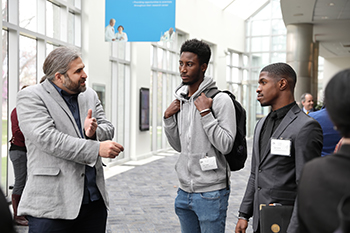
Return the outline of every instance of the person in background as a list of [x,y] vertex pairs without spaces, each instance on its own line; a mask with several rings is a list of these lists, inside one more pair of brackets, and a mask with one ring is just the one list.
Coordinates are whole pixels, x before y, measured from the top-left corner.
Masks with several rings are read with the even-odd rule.
[[110,42],[115,41],[115,32],[114,27],[116,20],[112,18],[113,19],[110,19],[109,25],[106,26],[105,31],[105,40],[106,42]]
[[128,40],[127,34],[124,31],[123,33],[124,28],[121,24],[117,29],[118,31],[115,35],[115,39],[116,41],[127,42]]
[[[25,144],[25,140],[23,135],[19,127],[16,108],[14,108],[11,113],[11,123],[12,137],[10,141],[9,157],[13,165],[15,182],[13,187],[12,194],[12,205],[14,216],[14,220],[16,224],[24,226],[28,226],[28,220],[23,216],[17,216],[17,210],[21,197],[26,182],[27,176],[27,152]],[[28,86],[23,86],[22,89],[23,89]]]
[[304,93],[303,95],[302,93],[301,99],[301,103],[303,107],[303,109],[302,107],[304,113],[309,114],[311,112],[315,111],[314,106],[313,107],[314,103],[313,96],[309,93]]
[[182,80],[182,84],[176,89],[175,94],[176,99],[171,103],[164,113],[164,125],[165,133],[170,144],[180,155],[175,167],[180,184],[175,202],[175,211],[180,221],[182,233],[198,233],[202,232],[213,233],[225,233],[225,226],[230,188],[228,183],[231,172],[224,155],[232,150],[236,133],[235,108],[229,95],[222,93],[217,94],[214,100],[205,96],[211,88],[216,88],[216,83],[212,78],[205,76],[211,54],[209,45],[196,39],[184,41],[181,47],[180,52],[179,69]]
[[173,41],[174,40],[175,32],[174,34],[174,30],[171,26],[171,29],[170,27],[168,31],[167,31],[161,36],[160,41],[169,42]]
[[321,154],[321,156],[324,156],[333,153],[337,144],[341,138],[339,132],[334,129],[334,125],[329,117],[326,106],[324,105],[322,109],[318,111],[308,113],[310,114],[308,115],[314,118],[314,119],[318,121],[322,128],[323,134],[323,146]]
[[44,61],[43,72],[46,77],[42,83],[30,86],[20,91],[17,96],[17,110],[19,125],[25,138],[28,157],[28,177],[18,209],[18,215],[27,215],[30,233],[73,233],[78,232],[105,233],[107,217],[108,200],[101,158],[116,158],[124,149],[121,145],[111,140],[114,134],[114,126],[107,120],[101,104],[95,91],[86,86],[87,75],[84,70],[85,66],[78,52],[72,48],[60,47],[52,51]]
[[317,121],[303,113],[295,101],[294,94],[294,90],[297,80],[297,76],[292,67],[285,63],[275,63],[267,66],[261,70],[258,82],[257,94],[257,99],[262,106],[271,106],[271,112],[257,123],[254,134],[251,171],[244,196],[239,209],[239,219],[236,226],[235,233],[245,233],[248,226],[249,217],[253,217],[253,231],[259,233],[260,231],[260,213],[259,209],[260,205],[267,205],[275,203],[282,205],[294,206],[293,213],[287,231],[289,233],[294,233],[298,232],[297,210],[296,197],[301,171],[305,163],[321,155],[322,145],[322,129]]
[[[350,69],[346,69],[333,76],[325,88],[325,99],[329,116],[337,129],[343,137],[341,146],[337,152],[328,156],[318,158],[306,163],[302,172],[298,192],[298,214],[300,225],[300,233],[333,233],[342,223],[338,216],[338,206],[342,199],[348,197],[350,193],[350,123],[349,119],[350,113],[350,91]],[[347,214],[347,229],[350,229],[349,212]],[[350,203],[348,198],[348,201],[342,204]]]

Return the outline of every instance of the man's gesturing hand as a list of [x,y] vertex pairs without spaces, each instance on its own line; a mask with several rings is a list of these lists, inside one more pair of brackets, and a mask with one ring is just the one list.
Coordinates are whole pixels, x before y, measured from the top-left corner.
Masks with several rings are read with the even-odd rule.
[[114,158],[119,155],[120,152],[124,151],[124,150],[123,146],[115,142],[111,141],[107,140],[109,141],[106,141],[100,142],[99,155],[100,156],[106,158]]
[[87,116],[84,122],[84,125],[85,135],[90,138],[94,138],[95,137],[95,133],[98,125],[96,119],[92,117],[92,109],[89,109],[88,112]]

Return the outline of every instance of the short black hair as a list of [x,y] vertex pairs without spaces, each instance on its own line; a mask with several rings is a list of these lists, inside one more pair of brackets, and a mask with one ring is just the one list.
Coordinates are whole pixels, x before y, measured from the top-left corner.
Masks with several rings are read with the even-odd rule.
[[191,52],[197,55],[201,66],[203,63],[209,64],[210,56],[211,56],[211,52],[210,48],[208,44],[202,41],[200,41],[196,39],[192,39],[184,42],[181,47],[180,54],[180,55],[184,52]]
[[327,111],[331,119],[336,126],[341,135],[348,138],[350,137],[350,123],[349,119],[350,113],[350,68],[345,70],[341,71],[334,75],[328,83],[325,89],[325,100],[327,103]]
[[260,71],[263,72],[268,72],[270,77],[276,78],[278,77],[287,79],[291,87],[291,91],[293,92],[297,81],[297,75],[293,68],[289,65],[285,63],[274,63],[265,67]]

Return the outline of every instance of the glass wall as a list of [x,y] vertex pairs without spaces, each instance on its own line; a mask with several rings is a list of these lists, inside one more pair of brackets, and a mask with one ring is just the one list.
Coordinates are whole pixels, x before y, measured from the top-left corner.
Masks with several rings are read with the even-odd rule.
[[[11,130],[10,114],[15,106],[17,92],[25,85],[32,85],[38,83],[43,75],[41,68],[46,55],[59,45],[80,47],[81,43],[80,33],[75,33],[81,31],[80,23],[81,21],[81,0],[75,0],[73,7],[73,2],[61,1],[56,5],[55,1],[43,0],[2,0],[2,26],[2,56],[3,64],[2,69],[3,73],[2,90],[2,142],[0,172],[1,176],[0,183],[3,190],[7,194],[9,185],[10,186],[14,183],[13,176],[12,165],[8,158],[8,142],[12,135]],[[62,25],[69,25],[66,29]]]
[[8,155],[7,151],[8,133],[8,110],[7,112],[8,106],[8,49],[7,51],[8,43],[8,34],[6,30],[2,30],[2,78],[1,87],[2,93],[1,97],[2,107],[1,109],[2,113],[2,123],[1,127],[2,135],[1,153],[0,168],[0,175],[1,177],[0,182],[2,190],[7,190],[8,184],[7,178],[8,168]]
[[[113,102],[115,106],[112,106],[112,122],[115,127],[115,140],[126,148],[128,148],[128,144],[130,119],[130,100],[131,89],[130,84],[130,60],[131,48],[129,42],[116,42],[111,44],[112,52],[111,56],[112,68],[112,86],[113,90],[119,90],[117,91],[112,91],[112,99],[117,101]],[[129,151],[127,150],[121,153],[115,160],[109,159],[110,164],[118,163],[122,160],[129,159],[130,155]]]
[[151,113],[150,118],[151,150],[155,151],[167,148],[169,146],[163,130],[163,114],[166,109],[174,99],[174,92],[176,88],[181,82],[178,71],[179,50],[181,45],[186,39],[184,34],[176,32],[176,40],[172,42],[163,42],[153,43],[151,49],[151,80],[150,97],[151,95],[150,105]]
[[8,13],[7,0],[2,0],[2,19],[3,21],[7,21],[8,20],[7,16],[8,18]]
[[[19,0],[19,26],[22,28],[24,28],[34,32],[37,32],[37,0]],[[14,12],[10,12],[11,15]]]
[[60,38],[61,32],[60,34],[61,28],[61,10],[59,6],[54,4],[54,3],[47,1],[46,4],[46,34],[49,38],[50,37],[57,39],[61,39]]
[[[248,135],[252,135],[256,122],[270,112],[270,107],[261,107],[259,102],[256,99],[257,80],[261,69],[269,64],[279,62],[286,62],[286,38],[287,30],[284,24],[280,7],[280,0],[269,0],[261,10],[246,20],[246,52],[249,57],[250,64],[249,65],[247,86],[243,86],[244,106],[247,111]],[[320,57],[318,71],[319,69],[318,96],[318,101],[321,105],[323,94],[322,89],[323,69],[323,59]]]
[[252,136],[257,121],[267,114],[271,110],[267,107],[262,108],[256,98],[256,92],[258,77],[261,69],[268,64],[279,62],[286,62],[286,37],[287,31],[284,24],[280,7],[280,0],[269,0],[261,10],[246,20],[246,53],[249,58],[249,67],[247,70],[247,79],[242,81],[243,85],[243,105],[247,111],[247,132],[248,136]]
[[20,89],[25,85],[32,85],[36,84],[36,79],[37,81],[36,74],[36,63],[37,65],[36,58],[36,51],[37,53],[36,44],[36,40],[25,36],[20,36],[19,42],[20,46],[19,49],[20,55],[19,57],[20,61],[19,72],[19,89]]
[[317,98],[318,96],[317,103],[318,107],[322,107],[324,103],[324,87],[323,83],[324,75],[324,58],[319,56],[318,59],[318,89]]
[[256,102],[256,98],[255,91],[257,86],[257,82],[254,78],[254,75],[258,75],[251,71],[250,67],[249,58],[248,54],[231,51],[226,57],[226,73],[227,89],[231,91],[235,95],[237,100],[242,104],[246,110],[247,118],[247,136],[252,136],[256,122],[256,112],[254,108]]

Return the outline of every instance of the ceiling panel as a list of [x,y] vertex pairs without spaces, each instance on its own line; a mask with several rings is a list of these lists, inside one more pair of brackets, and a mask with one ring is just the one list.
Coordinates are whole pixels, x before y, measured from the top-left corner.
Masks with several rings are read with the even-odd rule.
[[219,7],[226,11],[227,11],[241,18],[246,19],[252,15],[254,13],[261,7],[266,4],[269,0],[209,0]]
[[318,41],[320,45],[320,55],[326,58],[329,57],[350,57],[349,47],[343,45],[350,44],[350,0],[281,0],[281,6],[283,15],[283,19],[286,25],[302,23],[310,23],[314,25],[313,29],[314,41]]

